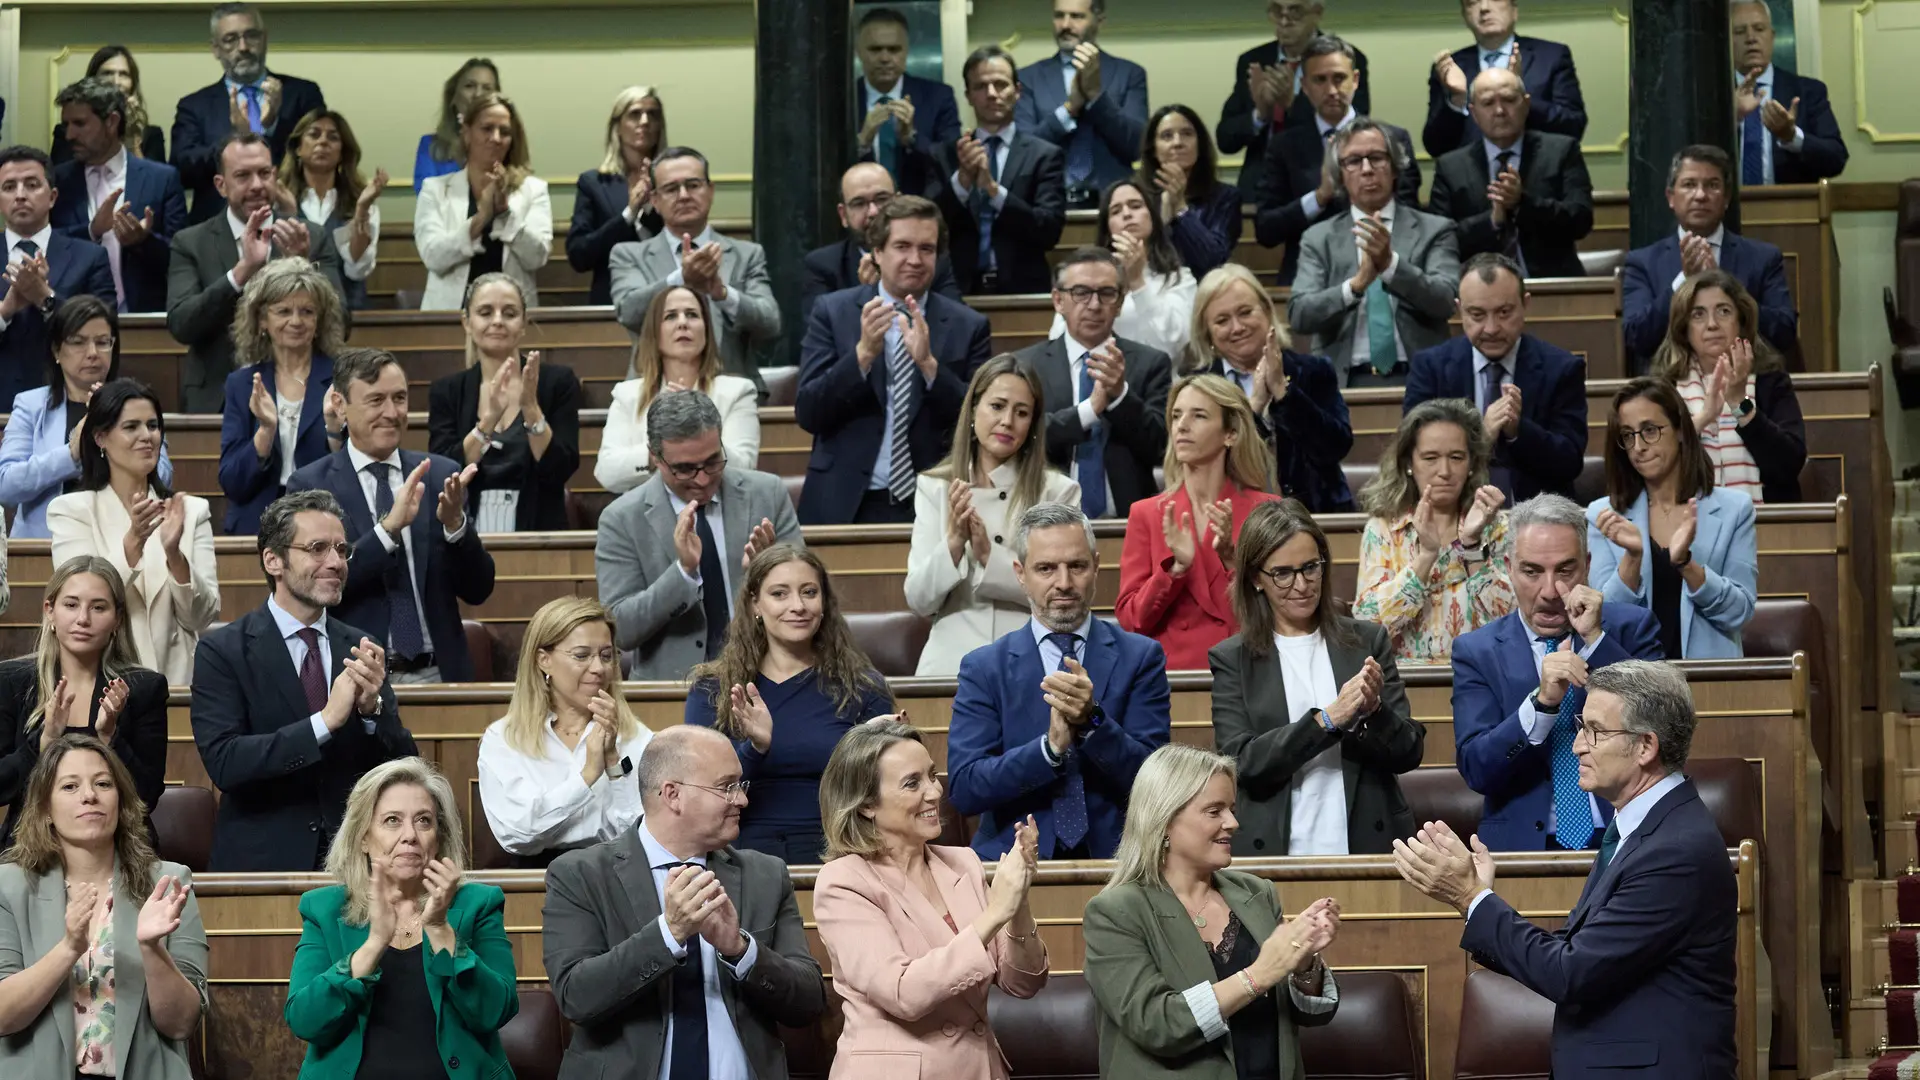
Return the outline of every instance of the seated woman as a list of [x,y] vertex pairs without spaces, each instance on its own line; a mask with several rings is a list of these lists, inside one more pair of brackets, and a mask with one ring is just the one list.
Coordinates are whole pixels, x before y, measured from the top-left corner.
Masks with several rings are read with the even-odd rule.
[[477,97],[459,127],[465,168],[426,180],[415,203],[414,240],[429,274],[421,303],[422,310],[462,309],[472,283],[490,274],[503,273],[518,284],[527,307],[539,307],[535,274],[550,258],[554,227],[547,183],[531,173],[529,150],[520,115],[510,100],[496,93]]
[[1137,176],[1148,199],[1156,205],[1160,220],[1170,229],[1172,244],[1197,280],[1229,261],[1241,236],[1243,195],[1238,188],[1219,179],[1216,149],[1207,125],[1193,109],[1179,103],[1159,107],[1146,124]]
[[1669,660],[1742,657],[1742,630],[1754,615],[1757,589],[1757,546],[1754,505],[1744,494],[1715,486],[1713,467],[1678,392],[1666,381],[1645,377],[1631,380],[1614,395],[1608,418],[1606,472],[1608,495],[1588,505],[1590,562],[1589,585],[1601,591],[1606,601],[1650,607],[1657,619],[1662,648]]
[[1122,550],[1120,582],[1114,616],[1123,629],[1157,639],[1165,651],[1168,670],[1195,670],[1205,666],[1208,650],[1237,630],[1229,597],[1235,534],[1255,506],[1279,499],[1268,492],[1273,460],[1258,431],[1245,395],[1224,378],[1212,375],[1187,375],[1174,384],[1167,399],[1168,446],[1163,469],[1167,493],[1157,499],[1140,499],[1132,505]]
[[347,294],[343,299],[351,310],[364,310],[368,305],[366,281],[376,265],[380,215],[377,199],[389,181],[385,169],[377,169],[370,183],[360,171],[361,148],[344,114],[320,108],[300,119],[290,135],[287,153],[280,165],[275,207],[283,217],[301,217],[331,233],[342,262],[342,275]]
[[463,323],[467,336],[467,368],[434,380],[429,389],[429,449],[434,453],[480,468],[469,488],[476,508],[473,520],[482,533],[567,529],[566,489],[579,463],[580,381],[572,370],[562,365],[543,365],[537,350],[522,358],[519,347],[528,326],[527,296],[513,278],[497,273],[475,279],[463,305]]
[[511,1076],[498,1032],[518,1011],[513,949],[504,929],[504,893],[497,886],[462,881],[468,856],[453,790],[434,766],[414,756],[386,761],[370,770],[354,785],[327,856],[326,871],[337,883],[308,891],[299,899],[302,933],[293,959],[283,1017],[294,1036],[310,1044],[300,1072],[302,1080],[405,1080],[448,1075],[448,1063],[463,1060],[462,1075]]
[[[1254,856],[1386,854],[1395,839],[1412,835],[1415,825],[1395,777],[1421,765],[1426,729],[1413,720],[1388,633],[1380,626],[1338,615],[1332,599],[1330,551],[1324,532],[1302,506],[1292,500],[1260,506],[1246,519],[1237,546],[1232,602],[1242,630],[1208,654],[1213,681],[1211,704],[1216,749],[1238,762],[1240,832],[1233,837],[1233,854]],[[1350,788],[1345,778],[1349,765],[1356,773]]]
[[692,669],[684,722],[714,728],[734,741],[744,777],[756,790],[742,813],[737,847],[768,853],[791,864],[820,863],[826,845],[819,800],[821,776],[843,734],[865,722],[895,715],[887,683],[855,641],[840,612],[829,573],[817,555],[802,547],[780,544],[761,549],[749,559],[721,656]]
[[1292,351],[1290,337],[1266,289],[1249,269],[1229,263],[1207,274],[1196,291],[1193,326],[1185,358],[1185,371],[1223,375],[1249,396],[1260,430],[1272,449],[1280,493],[1303,502],[1315,514],[1352,511],[1354,502],[1341,465],[1354,444],[1350,416],[1331,362],[1324,357]]
[[102,740],[72,732],[50,740],[27,782],[15,837],[0,866],[0,950],[11,970],[0,979],[0,1073],[13,1077],[112,1077],[190,1080],[187,1041],[201,1023],[206,1003],[207,942],[187,866],[158,859],[148,839],[145,808],[125,765]]
[[1690,277],[1674,291],[1667,333],[1648,372],[1675,385],[1713,466],[1715,486],[1746,494],[1753,503],[1801,501],[1800,473],[1807,459],[1805,427],[1793,383],[1776,350],[1758,335],[1758,304],[1734,275],[1717,268]]
[[327,277],[305,258],[289,257],[271,261],[249,280],[239,302],[232,331],[236,369],[226,377],[222,421],[219,478],[227,503],[222,532],[237,536],[254,536],[265,507],[284,493],[292,472],[341,448],[345,421],[332,394],[333,356],[344,343],[344,320],[341,302]]
[[570,228],[565,244],[569,264],[576,272],[592,274],[588,304],[610,305],[610,254],[618,243],[644,240],[661,231],[664,223],[651,205],[651,160],[666,143],[666,124],[658,90],[650,86],[630,86],[617,93],[606,125],[606,154],[599,167],[579,174]]
[[682,286],[671,286],[656,293],[647,310],[633,364],[638,376],[615,384],[594,469],[595,479],[608,491],[619,495],[646,481],[652,468],[646,424],[646,410],[661,393],[694,388],[710,397],[722,415],[721,441],[728,466],[751,469],[757,466],[761,436],[756,385],[749,378],[721,373],[722,362],[708,298]]
[[[113,82],[127,97],[127,114],[121,140],[130,155],[166,164],[165,135],[159,125],[151,123],[143,102],[138,65],[125,45],[109,44],[96,49],[88,63],[84,78],[99,77]],[[65,122],[60,122],[53,127],[49,153],[55,167],[73,158],[72,149],[67,137]]]
[[[1191,330],[1196,282],[1167,238],[1156,204],[1134,179],[1114,181],[1103,192],[1096,234],[1097,246],[1111,249],[1120,263],[1125,297],[1112,331],[1115,336],[1149,345],[1175,358],[1184,354]],[[1067,333],[1064,317],[1056,313],[1049,336],[1057,339]]]
[[641,815],[640,793],[629,777],[652,733],[634,717],[622,688],[611,615],[595,600],[584,597],[563,597],[544,604],[527,624],[513,695],[505,716],[487,726],[478,751],[479,790],[494,839],[524,867],[543,867],[564,851],[612,839],[631,828]]
[[913,530],[903,591],[908,608],[933,622],[914,674],[952,677],[965,654],[1025,625],[1031,618],[1031,605],[1013,569],[1010,529],[1026,508],[1040,502],[1080,503],[1079,484],[1047,466],[1045,454],[1045,415],[1042,382],[1030,364],[1009,353],[989,359],[974,371],[949,457],[917,479]]
[[1381,457],[1378,474],[1359,496],[1369,516],[1361,539],[1358,595],[1351,614],[1357,619],[1380,624],[1390,634],[1397,659],[1427,662],[1448,662],[1453,639],[1488,623],[1513,609],[1514,597],[1507,566],[1510,544],[1503,492],[1487,483],[1491,450],[1481,416],[1469,400],[1433,398],[1408,411]]
[[828,859],[815,880],[814,911],[843,1005],[844,1021],[834,1060],[850,1062],[843,1075],[990,1079],[1006,1075],[1002,1052],[986,1019],[990,983],[1015,998],[1032,998],[1048,981],[1049,959],[1029,906],[1029,888],[1038,862],[1037,829],[1032,818],[1015,826],[1014,847],[998,862],[990,888],[978,857],[970,848],[939,846],[941,785],[919,731],[906,723],[886,722],[858,726],[837,744],[820,782],[819,809],[828,830]]
[[[1115,865],[1106,886],[1087,903],[1084,914],[1085,978],[1097,1004],[1102,1075],[1118,1077],[1271,1078],[1304,1076],[1297,1028],[1329,1024],[1339,1004],[1338,984],[1320,953],[1334,942],[1339,926],[1338,902],[1323,897],[1286,922],[1272,882],[1228,867],[1232,856],[1223,842],[1235,836],[1236,773],[1233,758],[1177,743],[1160,747],[1146,759],[1136,777]],[[1210,966],[1189,986],[1202,950]]]
[[[48,537],[47,510],[54,498],[78,487],[82,455],[78,434],[95,386],[120,377],[120,348],[118,316],[112,307],[91,294],[79,294],[59,305],[46,324],[49,350],[46,385],[17,393],[0,439],[0,504],[16,507],[10,537],[20,539]],[[159,474],[163,483],[172,483],[172,465],[164,440],[160,449]]]
[[436,130],[423,136],[419,141],[413,175],[413,185],[416,196],[420,194],[427,179],[460,171],[463,165],[464,148],[461,141],[461,119],[475,101],[484,96],[499,93],[502,88],[497,69],[489,58],[474,57],[469,59],[444,83]]
[[220,596],[209,504],[198,496],[172,492],[156,470],[165,428],[157,395],[143,383],[122,377],[105,384],[93,395],[79,436],[83,453],[78,490],[55,498],[47,511],[53,562],[58,566],[78,556],[97,556],[110,564],[126,584],[128,605],[127,631],[140,666],[162,673],[172,685],[190,683],[197,640],[220,615]]

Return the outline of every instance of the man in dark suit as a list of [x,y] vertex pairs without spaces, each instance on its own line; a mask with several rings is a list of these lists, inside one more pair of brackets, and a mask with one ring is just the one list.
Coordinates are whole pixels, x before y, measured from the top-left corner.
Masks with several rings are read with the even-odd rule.
[[880,273],[880,281],[830,294],[815,304],[803,342],[795,408],[796,422],[814,438],[798,514],[803,524],[883,523],[912,521],[915,477],[947,455],[972,371],[990,355],[991,331],[985,316],[928,290],[945,236],[938,208],[926,200],[902,194],[887,202],[868,227]]
[[1477,144],[1482,132],[1469,107],[1469,90],[1477,76],[1486,70],[1505,69],[1521,79],[1534,104],[1526,120],[1527,129],[1568,136],[1577,143],[1584,135],[1588,119],[1570,50],[1564,44],[1516,35],[1518,0],[1461,0],[1462,17],[1477,44],[1437,56],[1429,80],[1429,108],[1422,141],[1427,153],[1436,158],[1454,149]]
[[1592,1076],[1626,1068],[1664,1076],[1734,1076],[1737,1066],[1735,1013],[1737,893],[1721,830],[1684,770],[1696,721],[1685,676],[1669,663],[1625,661],[1592,673],[1581,722],[1580,785],[1614,811],[1582,893],[1561,930],[1547,931],[1532,922],[1494,892],[1494,858],[1478,840],[1470,848],[1443,823],[1429,823],[1416,838],[1396,844],[1395,862],[1403,877],[1423,893],[1451,905],[1467,919],[1461,945],[1483,966],[1505,973],[1555,1003],[1551,1064],[1555,1076]]
[[1104,22],[1106,0],[1050,0],[1057,55],[1037,61],[1017,73],[1022,90],[1014,117],[1019,128],[1060,148],[1064,152],[1067,205],[1079,209],[1096,208],[1106,184],[1131,176],[1140,153],[1148,116],[1148,80],[1142,66],[1102,51],[1096,40]]
[[1592,183],[1577,141],[1571,137],[1526,129],[1529,99],[1517,75],[1497,67],[1484,72],[1474,81],[1472,110],[1483,139],[1443,155],[1435,162],[1435,178],[1428,205],[1429,212],[1453,219],[1459,234],[1462,258],[1495,251],[1516,260],[1526,277],[1577,277],[1585,275],[1575,242],[1591,232],[1593,221]]
[[60,303],[80,293],[90,293],[115,307],[117,298],[106,251],[97,244],[65,235],[53,229],[50,216],[57,197],[48,156],[32,147],[15,146],[0,149],[0,214],[5,217],[4,250],[0,250],[0,266],[4,266],[4,277],[0,277],[0,409],[9,409],[16,393],[45,385],[50,354],[46,320]]
[[1776,68],[1773,61],[1774,33],[1769,5],[1759,0],[1737,0],[1729,5],[1741,135],[1741,186],[1808,183],[1840,176],[1850,157],[1831,106],[1827,86],[1819,80]]
[[944,84],[905,74],[910,46],[908,23],[903,15],[887,7],[868,8],[856,28],[856,50],[864,75],[856,91],[859,157],[877,162],[897,179],[902,175],[903,153],[910,150],[923,156],[930,154],[934,146],[952,143],[960,134],[959,112],[952,90]]
[[171,247],[167,284],[167,325],[170,335],[187,349],[181,378],[183,410],[189,412],[220,413],[226,375],[232,370],[234,350],[230,332],[242,289],[255,273],[274,257],[295,256],[309,258],[345,296],[340,255],[329,232],[300,218],[275,219],[272,204],[276,176],[268,147],[261,136],[243,133],[230,136],[219,154],[221,172],[214,184],[226,201],[223,214],[179,231]]
[[[807,252],[803,260],[802,323],[810,322],[813,306],[825,294],[861,285],[874,285],[879,279],[878,265],[868,244],[867,225],[881,207],[897,193],[892,176],[874,162],[858,162],[843,174],[838,214],[846,232],[844,239]],[[959,303],[964,300],[952,273],[948,255],[940,255],[930,289]]]
[[1511,510],[1509,570],[1516,601],[1515,611],[1454,640],[1452,705],[1458,768],[1469,786],[1486,798],[1479,836],[1495,851],[1579,850],[1595,846],[1614,809],[1582,791],[1574,746],[1576,722],[1592,672],[1630,658],[1661,660],[1657,621],[1647,607],[1603,603],[1601,594],[1585,584],[1588,575],[1587,520],[1581,506],[1559,495],[1540,495]]
[[[361,628],[386,646],[387,669],[395,683],[471,682],[475,669],[464,637],[459,602],[480,606],[494,591],[495,565],[467,514],[467,487],[478,467],[400,448],[407,425],[408,391],[406,374],[393,354],[379,349],[349,348],[334,357],[334,391],[342,398],[348,438],[340,450],[303,467],[290,476],[288,491],[320,489],[331,492],[345,509],[355,554],[335,614]],[[421,512],[428,492],[434,492],[432,515]]]
[[56,199],[52,219],[55,228],[73,238],[100,244],[106,250],[122,313],[163,312],[172,236],[187,225],[187,206],[178,175],[174,167],[128,154],[120,136],[127,112],[126,95],[109,79],[86,79],[66,87],[57,98],[72,158],[55,168]]
[[1574,355],[1524,332],[1529,299],[1517,266],[1504,256],[1484,253],[1469,260],[1463,269],[1457,306],[1465,333],[1412,357],[1403,405],[1403,414],[1426,400],[1453,397],[1473,402],[1482,415],[1493,448],[1490,481],[1518,503],[1545,491],[1570,497],[1583,464],[1588,435],[1584,363]]
[[[1301,86],[1312,111],[1296,123],[1291,123],[1265,141],[1265,166],[1257,172],[1262,184],[1258,190],[1245,188],[1244,171],[1241,190],[1256,197],[1255,223],[1257,240],[1266,247],[1287,246],[1277,282],[1290,286],[1297,272],[1299,240],[1311,226],[1346,213],[1349,204],[1335,171],[1325,167],[1327,141],[1360,114],[1354,104],[1360,88],[1359,52],[1341,38],[1324,34],[1309,44],[1302,60]],[[1393,199],[1417,208],[1422,179],[1410,135],[1400,127],[1379,123],[1408,166],[1397,173]]]
[[179,99],[171,132],[171,160],[185,186],[193,192],[190,221],[196,223],[217,217],[225,202],[215,180],[224,166],[219,152],[225,138],[233,132],[250,132],[266,139],[274,165],[282,160],[293,128],[309,111],[326,108],[323,93],[315,83],[289,75],[267,72],[268,37],[263,16],[253,3],[221,3],[212,8],[212,52],[223,68],[223,79]]
[[289,872],[321,870],[353,785],[365,771],[385,761],[419,754],[414,739],[401,723],[395,697],[387,684],[385,649],[362,631],[327,615],[327,609],[341,601],[350,552],[341,505],[328,491],[303,491],[281,497],[263,512],[258,540],[261,562],[273,590],[264,605],[202,637],[195,652],[191,717],[196,747],[221,798],[213,842],[211,868],[222,871]]
[[1706,145],[1691,145],[1678,152],[1671,163],[1666,199],[1679,224],[1675,235],[1628,253],[1622,283],[1622,327],[1627,350],[1636,372],[1644,372],[1667,332],[1672,293],[1686,277],[1716,266],[1734,275],[1758,304],[1760,333],[1777,351],[1790,352],[1797,343],[1797,308],[1787,288],[1783,254],[1777,246],[1728,232],[1723,223],[1733,179],[1731,159],[1723,149]]
[[[1223,107],[1215,135],[1220,154],[1246,151],[1237,184],[1242,192],[1250,195],[1261,191],[1270,138],[1291,126],[1311,125],[1313,106],[1302,94],[1303,58],[1309,45],[1321,34],[1320,23],[1324,10],[1323,0],[1268,0],[1267,11],[1276,39],[1242,53],[1235,63],[1235,87]],[[1357,113],[1370,116],[1370,85],[1366,55],[1357,49],[1352,52],[1358,79],[1351,104]]]
[[1153,470],[1163,463],[1167,440],[1165,409],[1171,381],[1171,360],[1165,353],[1144,344],[1114,337],[1112,330],[1125,298],[1118,261],[1105,248],[1079,247],[1056,267],[1052,302],[1066,325],[1066,334],[1024,348],[1016,355],[1033,365],[1040,378],[1048,410],[1045,445],[1049,462],[1081,484],[1081,509],[1090,517],[1126,518],[1133,502],[1158,493]]

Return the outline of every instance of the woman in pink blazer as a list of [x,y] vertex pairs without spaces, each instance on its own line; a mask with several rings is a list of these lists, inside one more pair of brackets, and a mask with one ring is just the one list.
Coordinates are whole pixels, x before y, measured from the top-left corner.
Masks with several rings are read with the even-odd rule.
[[843,1004],[844,1024],[831,1070],[831,1080],[1005,1080],[1009,1071],[988,1022],[988,985],[995,984],[1014,997],[1031,998],[1047,981],[1048,959],[1028,905],[1028,890],[1037,862],[1037,832],[1032,819],[1016,827],[1016,848],[999,862],[990,890],[980,861],[970,848],[938,846],[940,785],[921,735],[909,724],[876,720],[854,728],[840,740],[824,772],[819,789],[829,860],[818,873],[813,910]]

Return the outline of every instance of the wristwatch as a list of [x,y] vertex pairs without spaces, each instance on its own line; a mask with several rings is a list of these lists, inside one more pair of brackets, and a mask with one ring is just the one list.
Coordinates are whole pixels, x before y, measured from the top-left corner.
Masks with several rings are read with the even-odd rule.
[[538,421],[527,425],[527,430],[530,434],[537,435],[544,435],[550,430],[544,416]]
[[1754,412],[1756,406],[1752,397],[1745,397],[1738,403],[1737,410],[1739,416],[1743,418],[1750,415]]
[[56,299],[51,293],[40,303],[39,308],[40,312],[44,315],[51,315],[55,309],[56,305]]

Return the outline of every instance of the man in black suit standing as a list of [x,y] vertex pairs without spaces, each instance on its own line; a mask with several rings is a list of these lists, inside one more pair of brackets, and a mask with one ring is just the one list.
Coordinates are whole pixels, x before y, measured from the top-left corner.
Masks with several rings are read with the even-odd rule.
[[1485,252],[1501,253],[1519,263],[1526,277],[1577,277],[1585,274],[1575,243],[1592,231],[1594,213],[1591,181],[1576,139],[1527,128],[1530,99],[1518,75],[1498,67],[1481,73],[1473,83],[1472,115],[1483,138],[1470,145],[1443,154],[1435,163],[1435,177],[1428,205],[1429,212],[1452,219],[1458,229],[1462,259]]
[[[1320,26],[1324,8],[1324,0],[1268,0],[1266,6],[1276,39],[1242,53],[1236,62],[1236,85],[1223,107],[1215,135],[1220,154],[1246,151],[1237,186],[1248,195],[1259,192],[1270,138],[1290,126],[1310,124],[1314,110],[1303,94],[1303,65],[1307,48],[1321,33]],[[1352,105],[1359,114],[1371,115],[1367,56],[1355,48],[1351,53],[1357,75]]]
[[[868,244],[867,225],[881,207],[897,193],[891,174],[874,162],[860,162],[843,173],[838,214],[846,232],[844,239],[807,252],[803,260],[802,323],[809,322],[815,301],[827,294],[860,285],[872,285],[879,281],[879,266]],[[958,302],[964,301],[945,253],[939,257],[930,290]]]
[[1739,154],[1742,186],[1808,183],[1841,175],[1849,155],[1833,112],[1826,85],[1819,80],[1774,67],[1774,33],[1769,6],[1760,0],[1737,0],[1729,6],[1741,134]]
[[418,755],[414,739],[401,723],[395,698],[387,682],[385,649],[361,631],[326,614],[341,599],[351,554],[340,504],[328,491],[302,491],[283,496],[263,511],[258,539],[260,559],[273,591],[262,606],[202,637],[196,649],[190,710],[195,742],[209,776],[221,793],[210,868],[221,871],[288,872],[320,870],[354,784],[366,770],[393,758]]
[[1568,136],[1577,141],[1583,137],[1588,119],[1570,51],[1564,44],[1516,35],[1518,0],[1461,0],[1462,18],[1475,38],[1475,45],[1437,56],[1429,80],[1429,111],[1423,131],[1423,147],[1434,157],[1477,142],[1481,133],[1470,111],[1469,94],[1474,80],[1485,71],[1502,68],[1521,78],[1534,103],[1528,119],[1528,129]]
[[212,52],[223,68],[223,79],[179,99],[173,124],[171,161],[185,186],[193,192],[190,220],[197,223],[216,216],[224,204],[214,180],[220,170],[219,147],[229,133],[249,131],[266,139],[276,166],[284,156],[292,128],[310,111],[326,107],[322,91],[315,83],[288,75],[267,72],[268,35],[263,16],[253,3],[221,3],[212,8]]
[[0,358],[0,409],[9,409],[16,393],[45,385],[50,353],[46,321],[58,305],[77,294],[92,293],[114,308],[117,296],[106,251],[97,244],[65,235],[51,227],[51,213],[56,200],[53,171],[47,155],[32,147],[16,146],[0,149],[0,214],[6,221],[0,242]]

